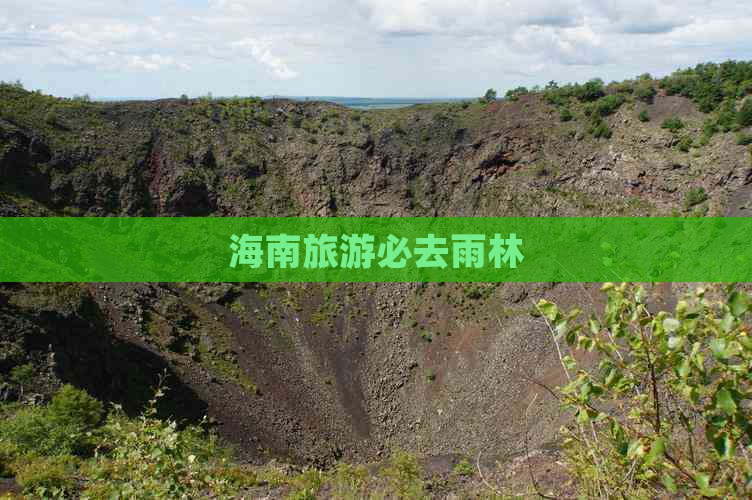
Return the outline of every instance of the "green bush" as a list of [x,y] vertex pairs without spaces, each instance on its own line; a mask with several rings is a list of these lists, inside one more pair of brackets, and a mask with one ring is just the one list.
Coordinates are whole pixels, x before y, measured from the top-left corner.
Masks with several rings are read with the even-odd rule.
[[25,493],[43,498],[65,498],[72,497],[76,487],[75,475],[76,469],[76,461],[73,457],[64,455],[52,457],[32,457],[21,459],[14,465],[16,481]]
[[489,88],[484,95],[482,99],[484,102],[489,103],[497,100],[497,92],[494,88]]
[[53,421],[45,408],[39,407],[22,408],[4,421],[0,421],[0,440],[13,444],[23,453],[31,453],[48,456],[80,453],[85,454],[91,450],[91,442],[84,429],[75,425],[62,425]]
[[752,98],[747,98],[743,103],[737,115],[737,119],[738,123],[741,127],[748,127],[752,126]]
[[12,368],[10,376],[11,381],[21,387],[21,393],[23,396],[24,389],[30,384],[33,379],[34,373],[34,366],[29,363],[21,365],[18,365]]
[[574,116],[570,109],[568,108],[562,108],[560,111],[559,115],[561,123],[562,122],[568,122],[573,120]]
[[58,425],[67,426],[69,425],[78,427],[82,429],[89,430],[98,424],[101,420],[103,408],[101,402],[90,396],[86,391],[78,389],[70,385],[65,385],[55,395],[47,407],[47,412],[50,418]]
[[506,94],[506,98],[511,101],[517,101],[520,96],[525,95],[531,92],[525,87],[521,86],[514,89],[508,90]]
[[398,451],[392,455],[389,465],[381,471],[381,475],[388,480],[391,491],[397,498],[406,499],[420,499],[427,498],[422,478],[422,469],[416,457],[406,452]]
[[204,496],[207,490],[222,498],[223,492],[232,491],[236,484],[236,477],[231,481],[224,475],[218,473],[228,457],[217,445],[213,437],[207,438],[201,427],[191,426],[179,431],[176,421],[156,419],[156,401],[164,395],[160,389],[142,416],[137,419],[129,419],[120,412],[111,412],[101,431],[101,438],[105,453],[91,467],[89,488],[109,491],[109,495],[121,498],[178,498],[182,497],[193,498]]
[[699,64],[693,68],[677,71],[660,81],[660,87],[664,89],[668,95],[680,95],[692,99],[697,103],[700,110],[707,113],[716,109],[725,99],[735,99],[745,94],[748,87],[748,83],[752,78],[752,62],[727,61],[721,64],[709,63]]
[[747,134],[739,133],[737,136],[736,140],[736,144],[739,145],[744,145],[742,146],[751,145],[752,143],[752,136],[751,134]]
[[266,126],[271,126],[273,122],[272,119],[271,115],[265,110],[261,110],[261,111],[257,113],[256,118],[258,122]]
[[676,132],[681,129],[685,126],[681,119],[677,117],[672,117],[665,120],[664,121],[661,126],[664,129],[666,129],[672,132]]
[[54,397],[47,407],[36,406],[21,408],[8,418],[0,422],[0,440],[13,444],[23,453],[32,453],[46,456],[57,455],[80,454],[85,455],[91,452],[93,444],[90,432],[101,419],[102,406],[100,402],[90,396],[84,391],[65,385]]
[[621,94],[613,94],[600,98],[596,103],[595,108],[598,114],[603,117],[607,116],[613,113],[618,110],[621,105],[625,102],[625,97]]
[[685,196],[684,203],[686,208],[690,208],[706,201],[708,198],[704,188],[700,187],[689,189]]
[[601,79],[593,79],[582,85],[574,85],[573,93],[576,98],[582,102],[592,102],[599,99],[605,95],[604,84]]
[[642,101],[647,103],[651,103],[656,95],[656,91],[652,80],[641,80],[635,85],[634,90],[634,94],[636,98]]
[[0,441],[0,478],[11,477],[14,475],[12,467],[13,463],[19,455],[19,449],[15,444],[4,441]]
[[332,485],[331,489],[333,498],[354,500],[362,498],[369,498],[365,490],[367,486],[369,475],[368,469],[362,465],[355,466],[344,463],[339,463],[333,472]]
[[471,463],[465,458],[464,458],[453,467],[453,471],[454,475],[472,477],[475,473],[475,469]]
[[745,293],[729,289],[697,290],[678,302],[673,311],[654,311],[648,304],[649,293],[641,286],[615,285],[608,283],[602,286],[608,297],[603,314],[580,322],[581,311],[562,312],[553,304],[544,300],[538,302],[538,309],[544,314],[553,335],[560,335],[572,349],[590,353],[586,363],[580,364],[573,355],[562,356],[561,361],[569,382],[558,391],[561,402],[574,418],[563,430],[565,461],[572,478],[576,477],[582,498],[749,498],[752,467],[748,454],[752,391],[752,339],[749,332],[750,297]]
[[680,151],[685,152],[689,152],[693,144],[693,141],[691,137],[687,136],[683,136],[679,141],[677,145],[677,147]]
[[638,117],[639,121],[644,123],[650,121],[650,117],[647,111],[648,110],[643,110],[639,113]]
[[716,120],[717,125],[722,131],[726,132],[737,129],[739,127],[737,114],[735,100],[730,99],[723,102]]
[[295,114],[291,114],[289,118],[289,122],[292,127],[295,128],[301,128],[303,122],[303,118],[301,115]]
[[596,117],[591,123],[587,132],[597,139],[603,138],[608,139],[612,136],[612,132],[609,127],[608,124],[599,117]]
[[714,120],[710,119],[704,122],[702,136],[701,140],[701,144],[705,144],[709,143],[710,139],[718,132],[718,125]]

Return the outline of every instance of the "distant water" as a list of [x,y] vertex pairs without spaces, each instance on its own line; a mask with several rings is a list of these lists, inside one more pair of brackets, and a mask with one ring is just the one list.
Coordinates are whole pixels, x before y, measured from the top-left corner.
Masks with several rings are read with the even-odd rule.
[[321,96],[307,96],[303,97],[289,97],[292,99],[302,101],[323,101],[330,102],[356,109],[365,110],[388,109],[400,108],[420,104],[443,103],[459,102],[469,100],[469,98],[361,98],[343,97]]
[[[419,104],[446,103],[469,101],[473,98],[368,98],[346,97],[324,96],[303,96],[299,97],[281,96],[269,96],[265,99],[278,98],[282,98],[300,101],[321,101],[330,102],[355,109],[365,110],[388,109],[392,109],[406,107]],[[107,97],[99,97],[92,100],[99,101],[113,102],[118,101],[122,102],[148,100],[156,100],[153,98],[146,98],[124,97],[117,98]],[[220,99],[223,97],[214,97]]]

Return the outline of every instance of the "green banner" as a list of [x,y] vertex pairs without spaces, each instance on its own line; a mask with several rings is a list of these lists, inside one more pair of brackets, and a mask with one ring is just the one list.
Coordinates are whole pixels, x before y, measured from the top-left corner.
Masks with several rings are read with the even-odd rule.
[[0,218],[0,282],[478,282],[719,281],[752,281],[752,218],[548,218],[305,218],[210,218]]

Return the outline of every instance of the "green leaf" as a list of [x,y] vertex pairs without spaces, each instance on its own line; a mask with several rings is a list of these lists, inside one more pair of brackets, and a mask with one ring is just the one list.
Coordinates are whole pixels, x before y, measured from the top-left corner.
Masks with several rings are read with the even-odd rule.
[[601,325],[600,324],[595,318],[591,317],[588,323],[591,334],[595,335],[599,333],[601,329]]
[[563,358],[563,363],[567,370],[568,370],[572,371],[576,369],[577,365],[577,363],[575,359],[568,355]]
[[651,466],[655,465],[659,461],[664,457],[666,447],[666,443],[665,438],[660,437],[654,441],[652,445],[650,450],[646,456],[645,461],[646,465]]
[[733,315],[738,318],[742,316],[748,309],[749,305],[749,299],[746,293],[737,291],[733,291],[729,298],[729,306]]
[[713,445],[718,455],[727,460],[733,457],[736,449],[735,445],[733,441],[730,436],[726,433],[722,433],[717,436],[713,439]]
[[706,490],[709,486],[710,476],[707,474],[703,473],[699,473],[695,475],[695,481],[699,489],[704,490]]
[[559,314],[558,307],[554,304],[544,299],[542,299],[538,302],[537,307],[544,315],[549,321],[554,322],[557,318]]
[[681,379],[685,379],[688,377],[690,370],[690,363],[687,358],[683,358],[676,368],[677,374]]
[[631,441],[628,448],[627,455],[630,459],[637,457],[640,457],[644,455],[644,447],[640,439],[636,439],[638,440]]
[[716,399],[716,408],[722,411],[730,416],[735,414],[737,409],[736,403],[734,400],[730,391],[723,386],[716,394],[715,401]]
[[678,490],[676,483],[672,476],[665,472],[662,478],[662,482],[665,488],[671,493],[676,493]]
[[688,309],[688,304],[686,300],[682,300],[678,301],[675,309],[678,317],[684,317]]
[[731,355],[728,345],[725,339],[719,338],[715,338],[710,341],[710,347],[712,352],[714,356],[717,360],[722,361],[727,360]]
[[721,328],[724,332],[728,333],[734,328],[736,321],[735,317],[730,313],[726,313],[720,323]]

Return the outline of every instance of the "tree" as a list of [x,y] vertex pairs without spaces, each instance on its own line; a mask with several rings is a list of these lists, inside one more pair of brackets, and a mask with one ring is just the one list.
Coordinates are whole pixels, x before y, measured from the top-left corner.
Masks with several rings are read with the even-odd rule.
[[486,92],[483,98],[483,100],[487,103],[494,102],[497,98],[497,92],[494,88],[489,88]]
[[642,80],[638,81],[634,88],[634,94],[636,98],[648,103],[652,102],[656,93],[652,80]]
[[578,100],[585,102],[591,102],[597,100],[605,95],[603,80],[597,78],[589,81],[583,85],[576,86],[574,93]]
[[555,340],[561,338],[574,350],[590,352],[589,356],[559,355],[568,382],[556,395],[574,418],[563,430],[565,461],[572,476],[578,480],[582,498],[698,498],[702,497],[749,498],[752,467],[748,453],[752,394],[752,341],[748,329],[752,301],[746,293],[719,285],[698,289],[677,302],[674,311],[653,311],[649,304],[649,294],[641,285],[603,285],[607,300],[603,314],[580,320],[581,311],[562,312],[555,304],[542,300],[537,306]]
[[529,89],[523,86],[521,86],[516,88],[508,90],[506,94],[506,98],[512,101],[518,100],[519,96],[528,94],[530,92]]
[[738,124],[742,127],[747,127],[752,126],[752,98],[747,98],[742,105],[742,106],[737,115],[737,120]]

